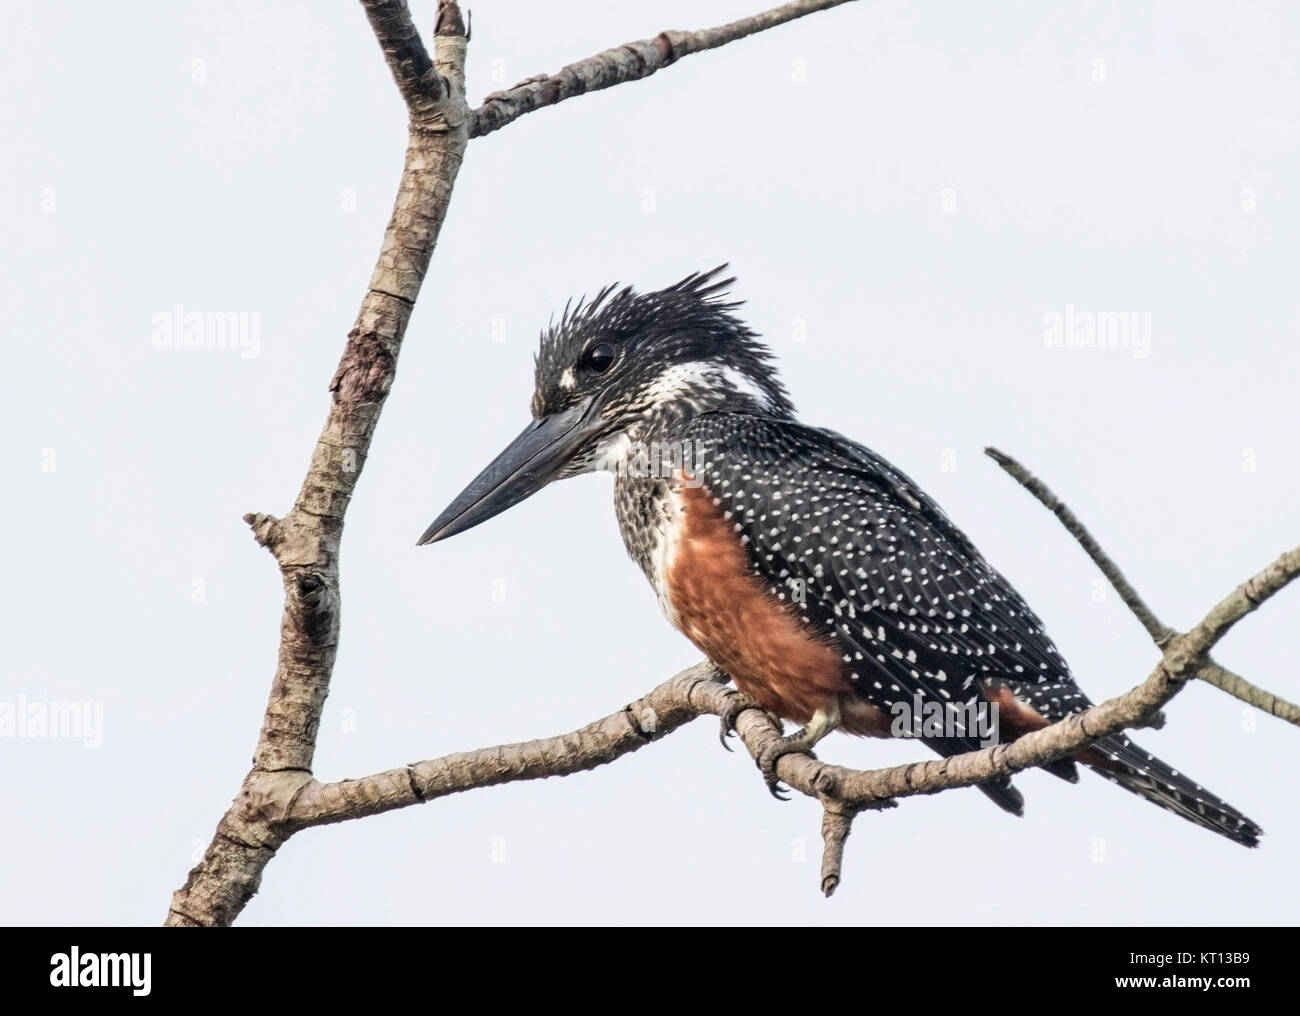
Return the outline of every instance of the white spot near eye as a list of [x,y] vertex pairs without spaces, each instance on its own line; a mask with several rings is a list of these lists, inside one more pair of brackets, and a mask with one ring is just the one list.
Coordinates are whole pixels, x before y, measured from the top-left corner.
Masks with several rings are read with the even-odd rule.
[[572,367],[565,370],[562,374],[559,383],[560,388],[566,390],[570,390],[574,388],[576,384],[576,378]]

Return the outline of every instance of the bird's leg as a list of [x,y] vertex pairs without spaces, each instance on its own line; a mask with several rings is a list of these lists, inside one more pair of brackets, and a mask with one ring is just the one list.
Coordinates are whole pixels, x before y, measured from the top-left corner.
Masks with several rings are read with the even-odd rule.
[[838,698],[816,711],[806,726],[791,734],[777,739],[770,744],[760,753],[757,763],[770,793],[779,799],[785,799],[776,774],[776,764],[782,756],[794,753],[806,753],[811,756],[813,747],[830,732],[838,727],[841,719]]

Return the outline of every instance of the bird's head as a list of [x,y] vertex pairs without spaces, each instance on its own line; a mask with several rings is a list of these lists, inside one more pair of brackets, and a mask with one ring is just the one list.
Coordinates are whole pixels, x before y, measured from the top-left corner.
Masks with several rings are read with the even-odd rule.
[[692,275],[662,290],[645,293],[609,286],[592,299],[566,308],[559,322],[544,331],[536,364],[531,423],[440,515],[418,541],[423,546],[470,528],[520,502],[554,480],[598,469],[616,469],[629,444],[648,435],[658,424],[720,409],[786,416],[794,410],[774,370],[769,351],[733,312],[739,304],[725,300],[725,291],[735,279],[721,277],[726,266]]

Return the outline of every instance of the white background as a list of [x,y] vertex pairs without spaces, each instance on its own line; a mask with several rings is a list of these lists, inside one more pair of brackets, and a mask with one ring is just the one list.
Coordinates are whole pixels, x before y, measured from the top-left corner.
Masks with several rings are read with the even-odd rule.
[[[1297,539],[1297,272],[1300,15],[1288,4],[948,4],[856,3],[683,62],[656,76],[534,114],[471,146],[345,534],[342,647],[320,734],[318,776],[353,776],[456,750],[562,732],[614,711],[699,656],[665,621],[618,539],[607,475],[573,479],[450,543],[416,550],[414,538],[527,419],[535,336],[554,308],[615,278],[651,289],[729,259],[748,320],[771,340],[802,416],[874,446],[923,483],[1036,607],[1087,691],[1100,700],[1140,682],[1158,658],[1148,639],[1055,520],[980,453],[990,443],[1022,458],[1076,509],[1166,621],[1184,627]],[[288,509],[328,405],[326,388],[372,267],[401,165],[405,111],[358,4],[185,2],[143,5],[9,3],[0,44],[0,309],[5,355],[1,697],[102,702],[105,743],[0,739],[0,921],[157,923],[247,769],[275,660],[281,593],[275,566],[240,521],[244,512]],[[1246,852],[1087,774],[1076,788],[1037,772],[1018,777],[1028,812],[1018,821],[966,789],[858,820],[836,897],[818,894],[819,812],[811,801],[772,802],[748,759],[721,751],[707,719],[596,773],[482,791],[295,837],[271,864],[244,923],[610,922],[981,923],[1289,923],[1297,886],[1296,731],[1197,685],[1171,703],[1169,727],[1139,740],[1261,822],[1263,847]],[[470,99],[618,43],[751,14],[754,0],[526,3],[479,0],[468,64]],[[1290,589],[1243,623],[1220,648],[1221,662],[1294,699],[1300,593]],[[152,317],[175,306],[259,314],[260,353],[154,347]],[[1150,313],[1151,351],[1047,348],[1043,315],[1075,310]],[[821,755],[860,767],[928,757],[918,745],[832,737]],[[435,4],[414,5],[428,35]]]

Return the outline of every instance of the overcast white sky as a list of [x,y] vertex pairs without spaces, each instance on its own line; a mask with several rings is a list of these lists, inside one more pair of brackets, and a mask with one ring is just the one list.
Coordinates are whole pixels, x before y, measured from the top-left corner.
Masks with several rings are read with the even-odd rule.
[[[855,3],[684,62],[655,77],[542,111],[471,145],[345,536],[343,642],[320,736],[317,775],[338,779],[462,749],[562,732],[615,710],[699,656],[665,621],[618,537],[606,475],[568,481],[450,543],[416,550],[414,538],[527,419],[535,337],[553,308],[614,278],[653,288],[730,259],[748,320],[772,341],[801,414],[880,450],[921,481],[1036,607],[1086,690],[1100,700],[1141,681],[1157,658],[1147,638],[1052,517],[980,453],[992,443],[1023,459],[1071,503],[1166,621],[1184,627],[1297,539],[1300,13],[1294,5],[1171,2],[924,5]],[[250,538],[241,514],[289,507],[327,407],[327,385],[372,267],[401,164],[405,112],[358,3],[178,2],[137,12],[87,3],[9,3],[0,49],[0,313],[9,365],[0,421],[6,441],[0,702],[87,701],[102,707],[102,741],[0,737],[0,922],[157,923],[247,769],[274,665],[281,595],[274,563]],[[244,923],[642,922],[947,923],[1293,923],[1297,884],[1296,731],[1198,685],[1171,704],[1169,726],[1140,740],[1259,821],[1267,836],[1253,853],[1184,823],[1086,772],[1076,788],[1037,772],[1018,777],[1028,812],[1016,821],[973,791],[955,791],[861,818],[847,849],[845,884],[830,902],[818,894],[819,814],[811,801],[772,802],[748,758],[722,752],[706,719],[597,773],[488,790],[294,837],[270,866]],[[471,98],[623,41],[751,14],[756,0],[629,3],[477,1],[468,69]],[[1218,656],[1247,677],[1296,698],[1300,591],[1288,590],[1238,628]],[[256,314],[257,351],[157,348],[155,316],[175,309]],[[1147,315],[1136,349],[1051,348],[1049,322],[1066,310]],[[822,757],[864,767],[929,756],[918,745],[832,737]]]

